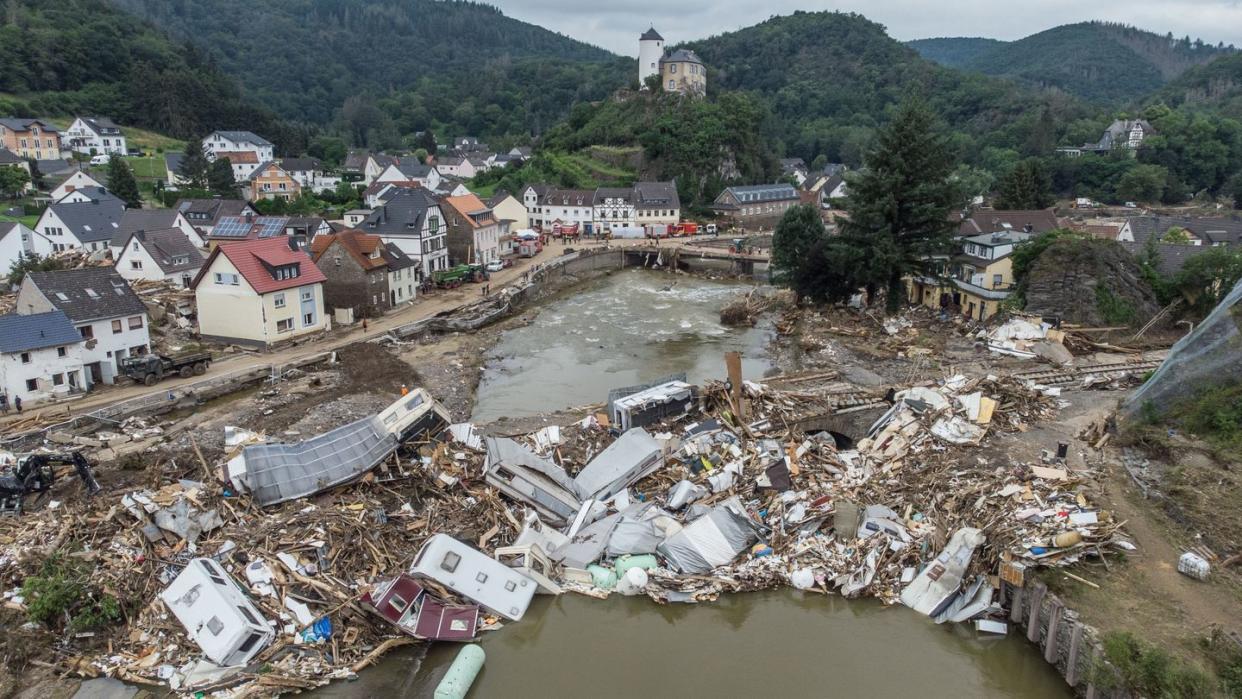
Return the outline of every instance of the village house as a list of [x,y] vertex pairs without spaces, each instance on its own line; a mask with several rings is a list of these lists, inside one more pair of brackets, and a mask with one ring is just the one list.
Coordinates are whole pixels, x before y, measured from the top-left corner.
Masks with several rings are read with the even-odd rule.
[[369,186],[373,184],[380,175],[392,165],[400,160],[398,157],[391,156],[381,153],[367,153],[362,166],[362,179],[364,186]]
[[175,153],[171,152],[164,155],[165,173],[165,182],[168,189],[176,189],[186,184],[186,180],[180,173],[182,163],[185,157],[183,153]]
[[295,248],[305,250],[313,239],[318,235],[330,233],[332,229],[323,218],[316,217],[272,216],[259,216],[249,212],[239,216],[221,217],[207,237],[208,248],[221,244],[242,241],[281,237],[287,238]]
[[355,228],[361,224],[371,213],[372,209],[353,209],[343,213],[343,220],[347,228]]
[[443,198],[441,205],[448,231],[447,238],[450,259],[455,263],[486,264],[500,259],[500,247],[501,225],[492,212],[476,195],[471,194],[463,196],[452,196]]
[[729,187],[721,192],[710,207],[717,214],[743,226],[774,225],[788,209],[800,203],[800,199],[794,187],[786,183]]
[[214,161],[219,154],[225,152],[252,152],[259,163],[270,161],[274,159],[274,144],[249,131],[215,131],[203,139],[203,147],[205,156],[210,160]]
[[361,149],[350,149],[347,153],[341,168],[341,171],[346,181],[355,182],[362,180],[370,155],[368,151]]
[[1098,142],[1085,144],[1079,147],[1061,147],[1056,149],[1058,153],[1072,157],[1078,157],[1086,153],[1107,153],[1116,149],[1127,150],[1131,152],[1137,151],[1141,147],[1148,136],[1153,135],[1155,131],[1150,123],[1144,119],[1130,120],[1117,119],[1113,121],[1105,130]]
[[115,260],[114,267],[123,278],[130,282],[142,280],[164,281],[179,287],[188,288],[203,264],[204,256],[198,247],[178,228],[140,230],[130,233]]
[[782,169],[782,177],[793,178],[797,186],[802,186],[807,179],[809,174],[807,166],[804,160],[799,157],[792,158],[784,158],[779,161]]
[[970,237],[988,233],[1011,231],[1040,234],[1059,228],[1060,224],[1052,208],[1035,210],[1009,210],[977,209],[962,217],[955,215],[954,219],[961,218],[958,226],[957,237]]
[[432,190],[439,188],[441,181],[441,175],[435,167],[418,163],[416,159],[412,157],[392,163],[375,178],[374,182],[385,183],[401,183],[416,182],[423,187]]
[[389,198],[375,207],[358,228],[366,233],[380,236],[385,242],[394,244],[404,253],[418,263],[419,280],[430,279],[433,272],[448,269],[449,256],[445,215],[438,200],[422,187],[394,190]]
[[[91,200],[78,203],[54,203],[47,207],[36,222],[35,231],[53,242],[53,251],[82,248],[88,251],[106,250],[116,230],[125,210],[124,203],[109,193]],[[69,196],[83,195],[83,190],[78,190]]]
[[120,127],[107,117],[97,116],[93,117],[77,117],[64,133],[65,145],[75,152],[87,155],[107,154],[126,155],[128,151],[126,139]]
[[[31,168],[29,163],[26,159],[21,157],[5,148],[0,148],[0,167],[15,167],[21,169],[29,176],[32,174]],[[33,188],[33,182],[28,182],[23,189],[22,193],[30,192]]]
[[444,155],[436,158],[435,166],[441,175],[470,179],[482,171],[475,160],[467,156]]
[[592,201],[592,221],[595,232],[605,232],[614,227],[630,227],[635,226],[635,213],[632,188],[599,188],[595,191]]
[[63,311],[52,311],[27,315],[12,314],[0,315],[0,395],[5,406],[12,406],[18,397],[25,405],[32,405],[85,389],[81,345],[83,339]]
[[79,188],[69,192],[54,203],[61,204],[94,203],[109,201],[116,198],[104,187],[88,187]]
[[301,186],[302,190],[317,193],[330,192],[334,191],[343,178],[327,175],[320,161],[313,158],[285,158],[280,161],[280,166]]
[[419,283],[416,277],[417,263],[403,253],[394,244],[384,243],[380,237],[355,230],[347,230],[340,233],[319,236],[312,243],[311,254],[314,261],[325,276],[324,291],[325,307],[330,313],[340,309],[350,309],[354,318],[372,317],[414,300]]
[[527,212],[527,227],[542,226],[542,203],[545,196],[551,188],[545,184],[528,184],[517,194]]
[[301,184],[296,180],[276,162],[264,162],[248,177],[249,194],[248,198],[252,201],[271,199],[291,200],[296,199],[301,195],[302,189]]
[[559,189],[548,189],[539,200],[535,210],[530,213],[531,225],[547,232],[552,232],[557,226],[568,227],[577,226],[580,231],[589,234],[593,233],[595,191],[591,190]]
[[230,163],[234,179],[237,183],[244,183],[252,177],[262,164],[269,162],[260,160],[256,151],[221,151],[216,154],[216,159],[224,159]]
[[52,202],[60,202],[68,195],[78,190],[87,188],[104,189],[104,185],[87,173],[81,170],[76,170],[51,190],[49,197]]
[[325,277],[306,252],[292,248],[290,239],[282,236],[222,244],[214,248],[192,283],[196,299],[200,335],[208,341],[248,345],[265,348],[329,329],[330,323],[324,311],[323,284]]
[[44,258],[53,252],[53,245],[50,239],[18,222],[8,222],[0,221],[0,275],[7,276],[12,265],[24,257],[33,255]]
[[1158,216],[1138,216],[1130,218],[1120,227],[1116,238],[1119,242],[1132,243],[1143,246],[1153,237],[1160,243],[1188,246],[1222,247],[1242,244],[1242,219],[1223,218]]
[[210,199],[179,199],[172,208],[182,213],[187,221],[193,226],[198,229],[204,238],[212,233],[216,225],[222,218],[243,216],[247,215],[258,216],[258,212],[249,202],[239,199],[231,199],[214,198]]
[[363,201],[366,206],[373,208],[380,205],[389,198],[398,190],[421,189],[422,185],[415,181],[397,182],[380,182],[376,181],[369,186],[362,192]]
[[149,320],[146,307],[122,277],[111,267],[87,267],[78,269],[27,273],[19,288],[16,312],[25,316],[57,310],[63,311],[77,330],[82,341],[82,359],[87,387],[100,383],[114,383],[123,375],[120,369],[122,359],[129,356],[144,355],[150,351]]
[[515,231],[529,228],[529,218],[526,208],[523,203],[503,189],[499,189],[485,202],[488,207],[492,209],[497,220],[508,223],[509,229]]
[[955,256],[941,262],[945,279],[920,275],[907,280],[909,301],[948,312],[958,312],[974,320],[984,321],[996,313],[1015,288],[1011,257],[1015,247],[1033,237],[1031,233],[1016,231],[1001,231],[961,239],[961,252]]
[[633,201],[636,221],[639,226],[666,225],[677,224],[680,220],[680,201],[675,182],[636,182],[633,189]]
[[[60,158],[62,148],[59,131],[49,123],[38,119],[22,118],[0,118],[0,145],[23,158],[32,158],[40,161]],[[51,174],[46,170],[40,169],[45,174]]]
[[113,260],[117,260],[131,235],[136,232],[177,229],[197,248],[204,248],[208,245],[202,233],[191,224],[183,212],[173,209],[128,209],[124,211],[109,245]]

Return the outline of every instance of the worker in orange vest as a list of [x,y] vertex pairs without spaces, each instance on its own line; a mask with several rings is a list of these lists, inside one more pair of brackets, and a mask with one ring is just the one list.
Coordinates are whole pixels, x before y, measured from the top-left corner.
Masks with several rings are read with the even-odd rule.
[[408,387],[407,386],[403,384],[401,387],[401,395],[404,396],[408,395],[409,391]]

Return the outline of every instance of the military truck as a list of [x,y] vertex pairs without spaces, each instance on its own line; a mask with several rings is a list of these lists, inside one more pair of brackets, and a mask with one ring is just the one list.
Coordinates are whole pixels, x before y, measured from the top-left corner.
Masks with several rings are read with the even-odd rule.
[[121,359],[121,368],[124,374],[135,382],[141,382],[148,386],[152,386],[167,376],[178,375],[183,378],[204,374],[211,361],[211,354],[203,352],[180,355],[175,357],[158,354],[136,355]]

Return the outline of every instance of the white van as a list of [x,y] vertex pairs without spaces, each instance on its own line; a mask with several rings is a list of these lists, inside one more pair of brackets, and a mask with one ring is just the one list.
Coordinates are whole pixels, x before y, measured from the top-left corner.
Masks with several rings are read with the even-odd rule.
[[91,165],[105,165],[109,163],[111,155],[107,154],[100,154],[91,157],[90,161],[89,161]]

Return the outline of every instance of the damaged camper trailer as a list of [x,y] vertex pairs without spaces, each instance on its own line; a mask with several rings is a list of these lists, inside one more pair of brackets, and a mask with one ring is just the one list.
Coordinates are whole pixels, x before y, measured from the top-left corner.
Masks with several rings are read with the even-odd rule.
[[480,607],[476,605],[450,605],[431,595],[417,579],[403,573],[394,579],[381,583],[362,599],[363,604],[406,633],[418,639],[464,642],[473,640],[477,633]]
[[574,482],[560,466],[539,456],[514,440],[506,438],[489,437],[485,439],[486,451],[484,466],[484,478],[488,484],[510,497],[529,504],[545,519],[554,524],[563,525],[571,521],[582,505],[577,496]]
[[311,495],[359,477],[379,464],[405,442],[433,434],[449,424],[449,413],[423,389],[415,389],[376,415],[370,416],[296,443],[267,443],[247,446],[227,463],[227,480],[240,490],[250,492],[257,503],[267,506]]
[[538,587],[535,581],[472,547],[445,534],[436,534],[425,542],[408,569],[409,575],[430,579],[471,600],[497,614],[513,621],[520,621]]
[[629,430],[601,452],[584,467],[574,480],[576,491],[583,500],[593,499],[604,501],[655,471],[663,462],[663,447],[642,427]]
[[696,397],[694,386],[683,381],[669,381],[610,401],[612,423],[622,430],[650,425],[671,417],[681,416],[692,408]]
[[160,595],[164,603],[186,630],[208,659],[219,666],[237,666],[246,664],[273,640],[274,632],[242,590],[215,561],[205,558],[197,558],[191,560],[182,571]]

